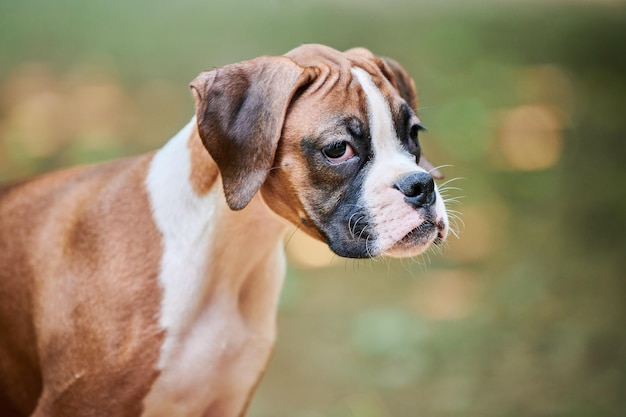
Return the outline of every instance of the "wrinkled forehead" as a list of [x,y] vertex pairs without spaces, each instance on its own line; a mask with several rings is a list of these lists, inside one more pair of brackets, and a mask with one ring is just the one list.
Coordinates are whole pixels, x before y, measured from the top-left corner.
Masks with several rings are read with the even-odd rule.
[[[323,102],[324,106],[316,106],[321,116],[327,113],[334,116],[338,114],[350,114],[364,117],[368,117],[368,104],[363,83],[363,74],[382,95],[391,110],[397,107],[402,100],[397,91],[381,70],[381,61],[366,49],[358,48],[343,52],[321,45],[304,45],[285,54],[301,66],[317,68],[318,73],[316,79],[307,89],[303,98],[305,102],[307,98],[314,99],[319,103]],[[361,77],[356,77],[357,73],[361,73]]]
[[378,86],[393,89],[393,87],[389,80],[385,77],[381,69],[383,65],[381,59],[375,56],[369,51],[363,48],[356,48],[343,52],[334,49],[323,45],[307,44],[294,49],[284,55],[292,59],[298,64],[305,67],[316,67],[320,72],[323,77],[327,73],[334,73],[336,77],[349,79],[353,68],[357,67],[362,69],[367,72]]
[[324,45],[305,44],[290,51],[284,55],[293,60],[301,66],[312,67],[323,65],[332,65],[344,71],[349,70],[350,67],[354,65],[369,67],[369,72],[374,72],[379,71],[376,67],[376,57],[369,51],[363,48],[356,48],[343,52],[334,49]]

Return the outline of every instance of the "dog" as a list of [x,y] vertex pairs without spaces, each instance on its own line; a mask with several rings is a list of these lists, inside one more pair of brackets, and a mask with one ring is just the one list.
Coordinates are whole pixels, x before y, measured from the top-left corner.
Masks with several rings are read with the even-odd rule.
[[336,255],[349,258],[412,257],[445,240],[449,225],[445,205],[434,180],[441,175],[422,155],[418,135],[424,129],[416,113],[417,99],[413,80],[398,63],[361,48],[341,52],[322,45],[303,45],[282,56],[265,56],[203,72],[190,83],[197,115],[158,151],[141,156],[53,172],[3,188],[0,192],[0,416],[191,416],[220,417],[243,416],[270,357],[276,333],[277,302],[285,270],[282,237],[289,224],[327,244]]

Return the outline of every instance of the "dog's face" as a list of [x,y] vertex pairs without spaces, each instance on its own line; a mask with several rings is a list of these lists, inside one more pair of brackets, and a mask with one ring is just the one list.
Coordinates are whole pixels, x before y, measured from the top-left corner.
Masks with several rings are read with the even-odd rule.
[[[399,257],[414,256],[445,239],[448,229],[448,221],[444,204],[433,179],[439,173],[422,157],[418,134],[423,128],[413,109],[416,105],[415,91],[410,78],[395,61],[381,59],[362,49],[340,52],[317,45],[307,45],[296,49],[260,71],[266,76],[258,76],[259,63],[254,65],[257,73],[234,71],[240,77],[213,71],[200,76],[192,85],[197,99],[199,131],[204,143],[220,168],[227,200],[233,209],[242,208],[258,189],[270,208],[312,236],[326,242],[335,253],[345,257],[360,258],[386,255]],[[238,81],[246,85],[243,97],[227,100],[228,104],[218,103],[230,89],[239,90]],[[230,79],[224,86],[216,89],[216,85],[222,74]],[[256,89],[263,91],[261,95],[254,94]],[[218,99],[210,97],[218,91]]]

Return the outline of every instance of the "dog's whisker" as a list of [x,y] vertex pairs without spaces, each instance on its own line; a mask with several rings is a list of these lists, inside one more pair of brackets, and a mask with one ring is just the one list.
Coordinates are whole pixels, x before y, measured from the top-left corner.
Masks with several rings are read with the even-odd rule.
[[448,206],[453,205],[459,206],[463,205],[463,202],[459,199],[455,198],[452,198],[448,199],[444,199],[444,203]]
[[465,198],[466,197],[462,195],[456,196],[449,195],[445,193],[442,194],[442,198],[446,200],[453,200],[451,199],[461,200]]
[[[357,212],[353,213],[350,217],[348,221],[348,229],[351,235],[353,240],[355,239],[354,231],[353,231],[351,226],[351,222],[354,216],[355,216],[358,214],[358,210]],[[356,228],[356,224],[355,222],[355,226]],[[357,221],[358,223],[358,220]]]
[[449,220],[458,226],[459,222],[465,229],[465,224],[461,216],[458,214],[454,212],[450,213],[449,214]]
[[449,179],[445,181],[439,185],[440,188],[446,186],[446,185],[455,181],[464,180],[468,179],[464,177],[455,177],[450,179]]
[[449,190],[447,190],[442,193],[439,194],[445,199],[463,199],[466,197],[463,195],[451,195],[446,192]]
[[453,210],[451,210],[448,214],[448,218],[451,220],[458,221],[462,221],[462,219],[460,215],[456,212]]
[[448,212],[448,220],[451,221],[459,220],[459,216],[456,214],[449,211]]
[[[451,218],[453,219],[450,219],[450,223],[449,232],[458,239],[459,237],[459,233],[461,229],[459,222],[463,223],[462,222],[462,221],[463,220]],[[464,223],[463,226],[464,228]]]
[[[352,228],[350,228],[350,223],[349,221],[349,226],[348,228],[352,236],[352,239],[355,240],[356,238],[355,234],[356,232],[356,228],[358,223],[365,218],[365,215],[363,215],[356,220]],[[351,220],[354,215],[358,214],[358,212],[352,215],[351,218]],[[362,235],[359,235],[359,239],[361,236]]]
[[[364,216],[359,217],[355,223],[354,226],[354,230],[356,233],[356,228],[359,222],[360,222],[365,219],[366,219],[366,215],[362,215]],[[364,228],[366,227],[368,226],[364,226]]]
[[[358,238],[361,239],[364,232],[366,231],[367,227],[364,227],[360,233]],[[371,238],[370,237],[370,236],[368,233],[366,240],[366,245],[367,243],[367,239]]]
[[372,236],[368,235],[365,241],[365,244],[366,252],[369,258],[373,259],[374,258],[371,252],[369,245],[369,241],[371,237]]
[[439,187],[439,192],[445,192],[453,190],[456,191],[462,191],[462,189],[458,187],[446,186],[441,186],[443,187]]
[[453,165],[449,164],[440,164],[442,165],[435,166],[431,168],[431,169],[427,171],[429,173],[427,174],[431,174],[434,171],[450,167],[453,167]]
[[304,221],[302,219],[301,221],[293,231],[291,232],[286,240],[284,245],[283,247],[285,250],[293,237],[300,229],[300,228],[304,223]]

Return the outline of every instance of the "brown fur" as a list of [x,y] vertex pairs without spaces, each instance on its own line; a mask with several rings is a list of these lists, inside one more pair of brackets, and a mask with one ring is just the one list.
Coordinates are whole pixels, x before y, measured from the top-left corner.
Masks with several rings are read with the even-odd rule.
[[218,178],[220,173],[217,166],[211,157],[207,152],[196,129],[195,128],[188,141],[188,145],[191,155],[191,166],[190,181],[195,192],[199,195],[205,195],[211,190]]
[[[36,415],[58,415],[58,410],[74,415],[89,416],[107,409],[107,415],[132,416],[140,413],[141,401],[157,374],[155,369],[162,332],[157,326],[160,291],[156,281],[160,251],[158,233],[147,214],[150,210],[145,190],[128,187],[132,183],[140,184],[145,176],[150,156],[85,168],[77,168],[47,175],[17,186],[3,195],[0,209],[0,319],[2,332],[0,350],[0,384],[7,397],[0,407],[0,416],[26,415],[37,406]],[[40,393],[43,381],[47,390]],[[128,229],[129,224],[134,226],[131,234]],[[106,192],[94,193],[99,188]]]

